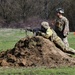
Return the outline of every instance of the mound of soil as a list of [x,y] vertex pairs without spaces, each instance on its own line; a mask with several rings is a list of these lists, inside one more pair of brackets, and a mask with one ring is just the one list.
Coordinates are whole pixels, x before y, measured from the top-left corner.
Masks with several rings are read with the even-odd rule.
[[67,66],[71,66],[75,65],[75,59],[70,57],[65,53],[61,50],[56,47],[52,41],[51,43],[51,41],[40,36],[35,36],[37,37],[25,38],[24,38],[20,40],[16,43],[14,48],[0,53],[0,66],[17,66],[15,67],[22,66],[28,67],[37,66],[41,66],[54,67]]

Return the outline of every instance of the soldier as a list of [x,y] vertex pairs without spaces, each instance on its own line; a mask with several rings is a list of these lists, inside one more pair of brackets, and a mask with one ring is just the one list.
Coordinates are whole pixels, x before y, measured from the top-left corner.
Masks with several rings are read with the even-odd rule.
[[43,36],[43,37],[48,39],[55,43],[57,45],[65,52],[72,53],[70,54],[75,54],[75,50],[69,47],[66,47],[65,45],[59,36],[57,36],[56,32],[52,29],[50,28],[49,23],[44,21],[44,22],[41,23],[41,30],[37,32],[37,35]]
[[69,47],[69,42],[68,44],[67,36],[69,32],[69,22],[67,18],[63,16],[64,12],[65,11],[61,8],[57,8],[59,9],[56,9],[56,13],[57,17],[55,27],[55,31],[57,34],[62,40],[67,47]]

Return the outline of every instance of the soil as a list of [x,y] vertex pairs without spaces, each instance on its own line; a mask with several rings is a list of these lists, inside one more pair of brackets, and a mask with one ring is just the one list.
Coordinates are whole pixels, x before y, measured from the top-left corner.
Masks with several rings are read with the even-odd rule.
[[75,64],[75,58],[68,56],[69,55],[63,52],[63,51],[56,47],[54,43],[49,40],[44,38],[40,36],[36,36],[34,37],[30,37],[24,38],[18,41],[15,45],[13,49],[7,50],[0,53],[0,66],[8,66],[21,67],[19,66],[29,67],[44,66],[48,67],[52,68],[50,67],[54,67],[69,66],[74,66]]

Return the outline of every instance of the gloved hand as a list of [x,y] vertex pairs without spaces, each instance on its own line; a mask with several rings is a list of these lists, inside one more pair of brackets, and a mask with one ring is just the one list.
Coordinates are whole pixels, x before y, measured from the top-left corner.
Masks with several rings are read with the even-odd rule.
[[63,38],[67,37],[68,36],[64,36],[63,34]]
[[65,31],[63,33],[63,38],[67,37],[68,33],[69,32]]
[[37,33],[36,31],[36,36],[39,36],[37,35],[41,36],[41,32],[39,30]]

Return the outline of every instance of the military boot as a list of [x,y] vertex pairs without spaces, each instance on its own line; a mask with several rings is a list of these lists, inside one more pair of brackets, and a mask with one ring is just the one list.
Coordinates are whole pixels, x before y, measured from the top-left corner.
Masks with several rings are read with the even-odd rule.
[[66,52],[71,54],[75,54],[75,50],[73,48],[69,47],[68,46],[65,50]]

